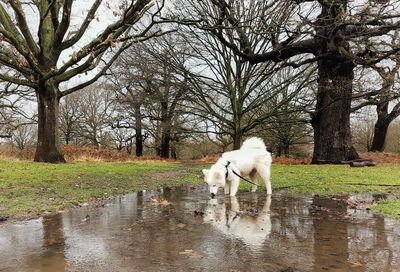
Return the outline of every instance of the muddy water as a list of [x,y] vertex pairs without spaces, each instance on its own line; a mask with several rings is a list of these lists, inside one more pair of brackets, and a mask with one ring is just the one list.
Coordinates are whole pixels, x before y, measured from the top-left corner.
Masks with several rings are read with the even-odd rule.
[[183,187],[156,192],[146,191],[123,196],[102,208],[82,208],[53,216],[16,224],[0,225],[0,271],[207,271],[400,271],[400,223],[388,220],[364,210],[352,210],[344,202],[326,198],[290,198],[275,194],[271,199],[262,194],[240,194],[235,198],[225,198],[221,196],[211,200],[205,190]]

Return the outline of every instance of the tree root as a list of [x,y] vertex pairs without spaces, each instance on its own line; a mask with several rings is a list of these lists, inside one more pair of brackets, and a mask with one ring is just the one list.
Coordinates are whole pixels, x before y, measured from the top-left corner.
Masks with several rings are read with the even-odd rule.
[[376,166],[377,164],[378,163],[374,161],[369,159],[353,159],[355,160],[341,161],[336,161],[320,160],[316,163],[319,164],[348,164],[352,167],[359,167],[372,166]]

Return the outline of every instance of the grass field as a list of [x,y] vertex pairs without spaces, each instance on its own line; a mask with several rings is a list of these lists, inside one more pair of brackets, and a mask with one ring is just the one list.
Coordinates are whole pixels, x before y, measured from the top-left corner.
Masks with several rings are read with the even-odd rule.
[[[18,217],[33,216],[45,212],[53,212],[64,208],[82,204],[97,198],[106,197],[146,189],[155,189],[164,186],[172,186],[186,183],[192,175],[188,172],[180,173],[181,164],[170,162],[117,162],[113,163],[107,162],[100,162],[57,164],[49,164],[15,160],[13,161],[0,161],[0,215]],[[188,176],[184,180],[182,176]]]
[[[202,179],[200,173],[201,165],[190,167],[181,163],[152,161],[126,162],[86,162],[62,164],[46,164],[15,160],[8,161],[0,160],[0,216],[4,215],[19,218],[50,212],[82,204],[98,198],[106,197],[144,189],[155,189],[164,186],[173,186],[183,184],[202,184]],[[352,168],[346,165],[284,165],[274,164],[272,170],[272,184],[275,191],[284,190],[286,194],[307,195],[317,194],[322,195],[340,195],[364,192],[381,193],[387,193],[393,196],[393,200],[384,200],[373,208],[377,211],[382,212],[393,217],[400,218],[400,167],[396,165],[381,165],[369,168]],[[243,182],[240,189],[247,190],[251,187]]]
[[[389,200],[384,200],[373,206],[373,210],[377,212],[381,212],[393,218],[400,219],[400,166],[387,164],[374,167],[354,168],[344,165],[274,165],[272,171],[272,184],[275,191],[281,189],[286,190],[288,194],[294,194],[311,195],[315,194],[322,195],[347,195],[368,192],[374,194],[379,194],[384,193],[390,196]],[[250,185],[244,185],[249,189]]]

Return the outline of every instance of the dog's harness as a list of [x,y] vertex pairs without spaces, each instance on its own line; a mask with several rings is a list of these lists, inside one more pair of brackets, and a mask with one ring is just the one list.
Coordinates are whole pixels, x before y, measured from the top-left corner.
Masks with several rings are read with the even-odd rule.
[[[234,174],[240,178],[253,185],[258,186],[258,185],[247,179],[238,174],[235,170],[231,169],[230,169],[233,173]],[[228,176],[228,174],[229,168],[228,168],[231,163],[230,160],[229,162],[228,160],[226,165],[224,165],[226,169],[225,178],[229,177]]]
[[227,164],[225,166],[226,169],[225,178],[229,177],[228,176],[228,166],[232,163],[229,161],[227,161]]

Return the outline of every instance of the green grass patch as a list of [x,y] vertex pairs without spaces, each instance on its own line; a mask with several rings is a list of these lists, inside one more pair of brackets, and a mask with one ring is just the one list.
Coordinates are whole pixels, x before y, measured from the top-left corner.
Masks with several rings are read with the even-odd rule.
[[375,167],[354,168],[347,165],[295,165],[291,166],[283,165],[275,165],[272,169],[272,184],[274,189],[286,189],[289,193],[304,194],[335,195],[353,194],[357,193],[366,192],[387,193],[400,188],[395,188],[400,185],[400,167],[396,166],[386,165]]
[[395,199],[391,200],[386,200],[380,201],[377,205],[373,207],[373,209],[375,212],[379,212],[389,216],[390,217],[400,220],[400,199]]
[[175,178],[162,174],[172,171],[178,171],[183,168],[180,163],[164,162],[118,162],[112,163],[104,162],[56,164],[37,163],[22,161],[0,161],[0,215],[19,216],[31,215],[44,212],[53,212],[63,208],[91,201],[96,198],[111,196],[146,189],[155,189],[164,186],[173,186],[187,182],[181,178]]
[[[289,194],[294,195],[310,195],[314,194],[323,195],[343,195],[354,194],[364,192],[383,193],[400,192],[400,167],[395,165],[382,165],[375,167],[354,168],[347,165],[283,165],[273,164],[271,171],[271,179],[273,191],[284,190]],[[240,190],[247,191],[251,189],[251,184],[241,181],[240,186]],[[198,165],[197,169],[209,168],[211,165]],[[264,184],[259,177],[259,183],[260,187],[265,188]]]
[[[283,165],[273,164],[271,177],[273,192],[282,191],[290,195],[323,195],[327,196],[332,195],[348,195],[366,192],[376,194],[383,193],[393,195],[390,200],[381,201],[372,207],[375,212],[381,212],[391,217],[400,219],[400,167],[397,165],[381,165],[374,167],[369,167],[359,168],[346,165]],[[251,184],[242,181],[239,190],[248,191],[251,189]],[[260,186],[264,189],[264,184],[260,181]],[[205,166],[198,166],[199,169]]]
[[[204,184],[200,169],[210,167],[206,165],[187,166],[179,163],[150,161],[146,162],[100,162],[57,164],[36,163],[24,161],[0,161],[0,215],[8,215],[16,217],[46,212],[52,212],[96,199],[146,189],[155,189],[164,186],[174,186],[184,184]],[[392,217],[399,218],[400,204],[400,167],[393,165],[380,165],[376,167],[358,168],[352,168],[346,165],[280,165],[274,164],[272,168],[272,185],[274,192],[283,191],[290,195],[346,195],[364,192],[379,193],[386,193],[394,196],[388,200],[382,201],[373,207],[375,211],[382,212]],[[240,190],[250,190],[251,185],[241,181]],[[261,187],[265,186],[260,182]]]

